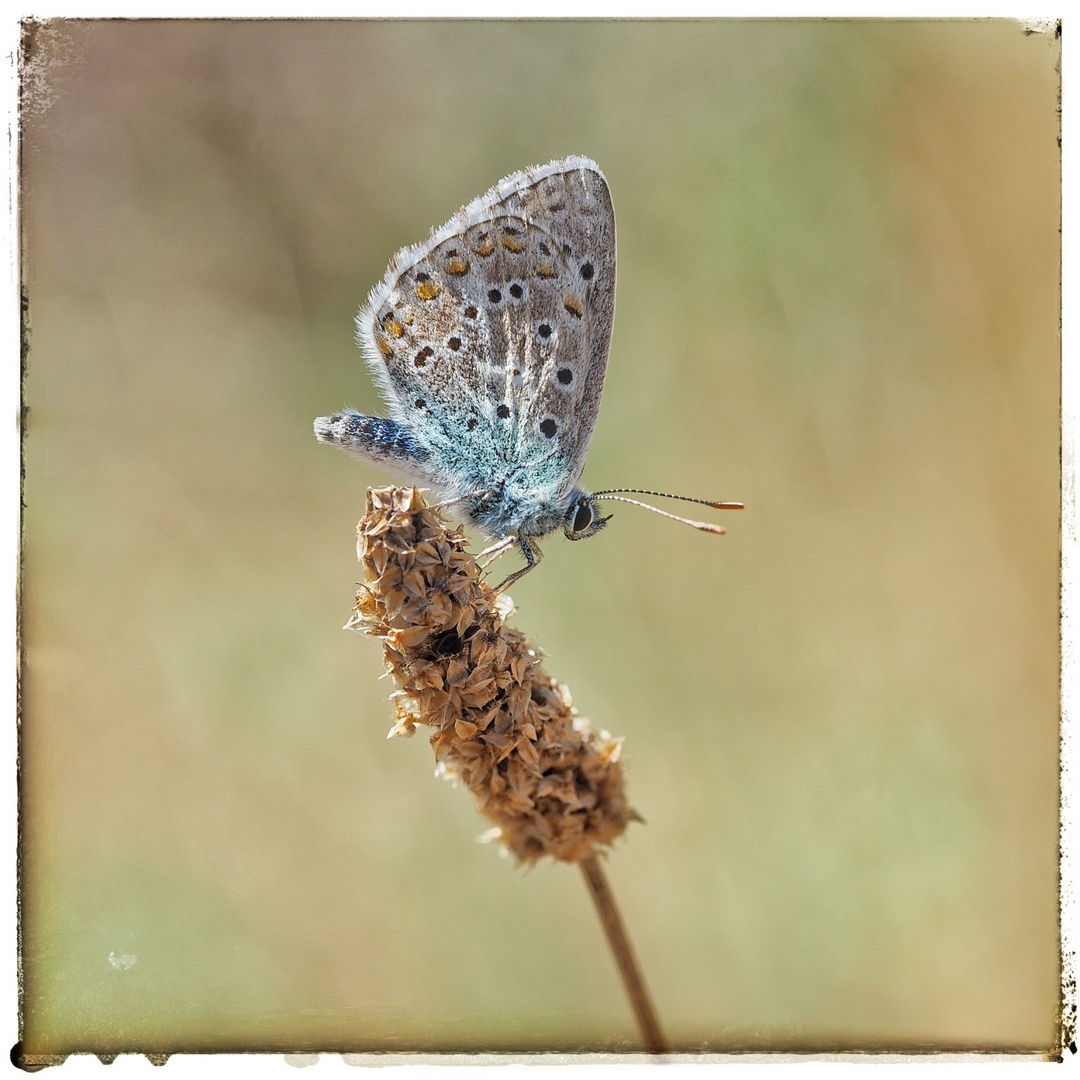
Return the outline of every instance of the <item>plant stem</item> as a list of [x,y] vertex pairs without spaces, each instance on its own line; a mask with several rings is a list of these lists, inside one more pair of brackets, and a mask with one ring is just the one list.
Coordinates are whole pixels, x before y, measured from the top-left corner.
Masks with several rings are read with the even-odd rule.
[[595,854],[590,854],[580,860],[580,865],[599,914],[608,941],[616,960],[623,983],[629,997],[647,1050],[651,1053],[661,1054],[669,1051],[662,1033],[642,975],[624,928],[609,885]]

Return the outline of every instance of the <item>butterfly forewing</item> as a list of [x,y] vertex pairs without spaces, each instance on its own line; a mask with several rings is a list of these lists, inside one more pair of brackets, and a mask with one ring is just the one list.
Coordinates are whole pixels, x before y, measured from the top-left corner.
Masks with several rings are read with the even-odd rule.
[[358,319],[360,338],[396,419],[411,425],[437,455],[456,455],[448,470],[469,472],[468,482],[482,483],[508,466],[537,464],[571,489],[581,473],[599,406],[613,321],[615,277],[615,226],[611,199],[601,171],[588,159],[570,158],[512,175],[464,208],[425,243],[400,251]]

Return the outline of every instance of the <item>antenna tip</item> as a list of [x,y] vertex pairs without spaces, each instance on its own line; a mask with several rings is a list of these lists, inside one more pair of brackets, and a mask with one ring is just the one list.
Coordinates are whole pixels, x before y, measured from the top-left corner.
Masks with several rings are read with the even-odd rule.
[[739,502],[716,502],[708,504],[715,509],[730,510],[741,510],[745,508],[743,503]]

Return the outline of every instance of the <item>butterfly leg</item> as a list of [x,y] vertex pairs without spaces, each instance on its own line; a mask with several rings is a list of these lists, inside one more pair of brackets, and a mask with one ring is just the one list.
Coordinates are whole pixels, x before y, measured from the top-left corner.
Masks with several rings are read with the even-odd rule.
[[494,544],[480,552],[477,556],[477,560],[486,558],[486,562],[480,563],[480,569],[485,569],[493,563],[510,549],[517,542],[517,538],[513,536],[508,536],[502,538]]
[[522,536],[516,539],[526,560],[527,565],[510,575],[492,591],[497,594],[503,591],[539,564],[543,557],[542,552],[535,540]]

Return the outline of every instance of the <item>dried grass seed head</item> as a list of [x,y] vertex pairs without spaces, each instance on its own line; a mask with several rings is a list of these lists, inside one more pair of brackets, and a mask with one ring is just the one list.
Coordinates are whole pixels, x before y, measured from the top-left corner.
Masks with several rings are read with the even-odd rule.
[[387,666],[399,689],[393,696],[397,721],[390,735],[411,735],[418,724],[428,725],[440,773],[469,788],[481,813],[497,827],[491,833],[522,862],[532,862],[546,855],[571,863],[612,842],[636,816],[626,801],[620,757],[621,740],[594,730],[575,710],[568,690],[544,673],[539,654],[518,631],[504,623],[510,607],[484,584],[462,533],[449,531],[440,514],[427,506],[415,487],[369,488],[366,513],[358,525],[358,557],[365,572],[350,625],[382,640]]

